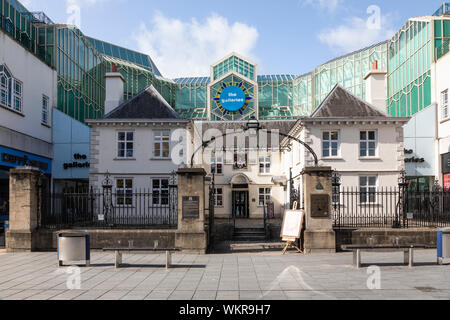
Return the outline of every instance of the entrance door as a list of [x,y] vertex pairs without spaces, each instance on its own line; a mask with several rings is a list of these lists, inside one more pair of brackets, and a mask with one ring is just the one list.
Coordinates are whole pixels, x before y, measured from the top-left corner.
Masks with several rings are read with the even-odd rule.
[[233,215],[237,218],[249,218],[249,192],[247,191],[233,191]]

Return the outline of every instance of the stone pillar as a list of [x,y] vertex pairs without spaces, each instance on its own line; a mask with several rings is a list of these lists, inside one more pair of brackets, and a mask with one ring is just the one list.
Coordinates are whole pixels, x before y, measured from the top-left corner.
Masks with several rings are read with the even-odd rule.
[[33,169],[10,169],[10,208],[9,229],[6,234],[6,248],[8,252],[29,252],[35,249],[37,237],[36,230],[38,226],[38,209],[39,205],[38,188],[38,184],[41,174],[39,170]]
[[309,254],[312,253],[336,253],[336,236],[333,227],[332,200],[332,171],[331,167],[307,167],[302,171],[303,179],[303,186],[306,221],[306,226],[304,242],[305,252]]
[[207,234],[205,230],[205,181],[206,171],[202,168],[187,168],[178,170],[178,228],[175,243],[176,247],[181,249],[185,252],[200,253],[205,255],[207,248]]

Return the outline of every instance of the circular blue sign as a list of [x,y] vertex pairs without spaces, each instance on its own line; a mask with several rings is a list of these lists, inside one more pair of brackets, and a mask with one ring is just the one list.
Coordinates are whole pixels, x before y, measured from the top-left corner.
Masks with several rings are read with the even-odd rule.
[[224,89],[220,95],[220,102],[223,108],[228,111],[232,112],[240,110],[245,104],[246,100],[246,97],[245,93],[240,87],[236,86],[229,86]]

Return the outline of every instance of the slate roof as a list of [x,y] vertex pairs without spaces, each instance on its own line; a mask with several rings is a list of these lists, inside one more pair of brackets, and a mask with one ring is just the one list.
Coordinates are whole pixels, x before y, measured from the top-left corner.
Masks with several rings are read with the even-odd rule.
[[311,116],[311,118],[355,118],[378,117],[387,117],[386,113],[383,113],[378,110],[372,105],[357,97],[347,90],[338,84],[337,84],[314,112]]
[[109,113],[104,116],[103,119],[153,119],[158,120],[169,119],[181,119],[179,115],[174,110],[152,85],[150,86],[135,96],[130,100],[125,102]]

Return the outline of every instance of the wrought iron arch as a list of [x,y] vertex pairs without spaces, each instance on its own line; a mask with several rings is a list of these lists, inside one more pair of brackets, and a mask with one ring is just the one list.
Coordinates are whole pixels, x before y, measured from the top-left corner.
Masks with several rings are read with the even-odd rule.
[[[263,131],[267,132],[268,134],[272,134],[273,132],[272,130],[264,129],[259,127],[257,128],[248,128],[241,130],[237,132],[229,133],[222,134],[221,136],[211,138],[209,141],[204,141],[201,146],[196,149],[192,155],[191,160],[191,167],[193,167],[194,161],[194,159],[197,153],[201,150],[203,150],[218,139],[220,138],[224,138],[230,135],[235,135],[245,133],[250,130]],[[318,157],[316,153],[314,151],[308,144],[301,140],[297,138],[290,135],[279,132],[275,132],[282,136],[289,139],[289,142],[293,140],[301,144],[302,145],[313,155],[316,168],[318,165]]]

